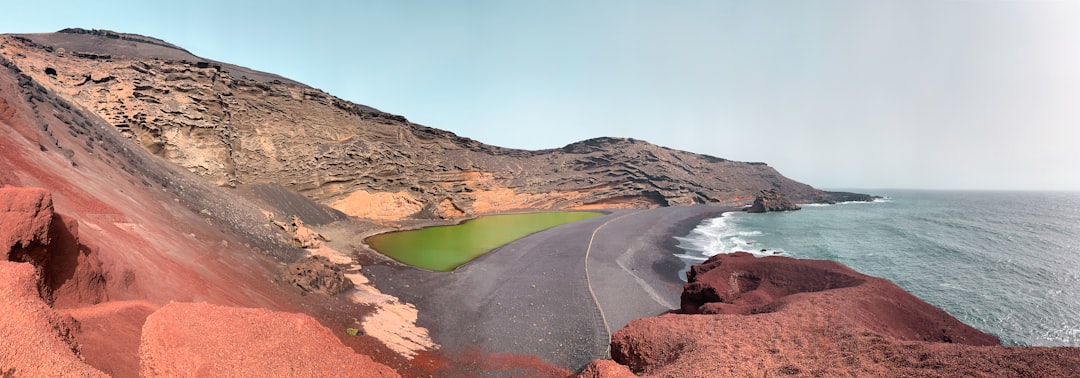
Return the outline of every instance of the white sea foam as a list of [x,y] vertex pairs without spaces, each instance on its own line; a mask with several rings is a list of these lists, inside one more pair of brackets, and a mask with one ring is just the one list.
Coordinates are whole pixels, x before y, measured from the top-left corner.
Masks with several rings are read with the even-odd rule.
[[883,197],[881,198],[875,198],[870,201],[847,201],[839,202],[831,204],[827,203],[801,203],[797,205],[804,207],[823,207],[839,205],[860,204],[867,204],[880,203],[891,202],[891,199],[887,197]]
[[725,213],[721,217],[708,219],[704,221],[683,237],[676,237],[678,247],[682,249],[687,253],[676,255],[691,263],[698,263],[714,255],[732,253],[738,251],[747,251],[759,257],[784,253],[779,250],[763,250],[755,238],[765,234],[759,230],[739,230],[731,220],[734,213]]

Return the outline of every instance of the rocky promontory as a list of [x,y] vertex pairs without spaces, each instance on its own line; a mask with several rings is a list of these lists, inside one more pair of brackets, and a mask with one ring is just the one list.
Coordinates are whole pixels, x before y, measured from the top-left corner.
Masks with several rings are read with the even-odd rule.
[[780,191],[773,189],[761,190],[754,200],[752,205],[743,210],[750,213],[758,213],[784,211],[792,211],[799,210],[802,208],[795,204],[783,196]]
[[611,357],[623,367],[599,360],[585,372],[590,376],[625,376],[630,375],[673,377],[758,376],[972,376],[1061,377],[1080,371],[1080,347],[1007,347],[999,345],[998,339],[973,328],[917,298],[887,280],[864,275],[833,261],[801,260],[778,256],[757,258],[746,252],[715,256],[690,270],[679,310],[660,316],[635,320],[612,336]]

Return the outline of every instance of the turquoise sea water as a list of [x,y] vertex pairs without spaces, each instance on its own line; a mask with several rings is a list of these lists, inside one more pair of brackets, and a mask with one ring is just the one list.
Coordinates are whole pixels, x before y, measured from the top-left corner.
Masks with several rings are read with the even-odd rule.
[[911,293],[979,329],[1000,337],[1004,345],[1080,346],[1080,193],[1070,192],[862,191],[888,198],[874,203],[851,203],[823,206],[810,205],[797,212],[757,214],[733,213],[705,221],[685,237],[677,238],[688,262],[697,263],[711,255],[742,250],[761,255],[779,254],[799,258],[835,260],[866,274],[890,279]]

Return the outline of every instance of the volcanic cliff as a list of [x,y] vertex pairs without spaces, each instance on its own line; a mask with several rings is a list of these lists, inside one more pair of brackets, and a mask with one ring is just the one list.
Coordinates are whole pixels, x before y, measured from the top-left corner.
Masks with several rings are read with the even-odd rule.
[[57,33],[0,36],[4,63],[19,70],[29,80],[101,119],[147,150],[218,185],[278,184],[354,216],[376,219],[447,218],[513,209],[665,206],[691,204],[748,204],[761,189],[776,189],[795,202],[821,202],[849,198],[787,179],[765,163],[746,163],[669,149],[633,139],[600,138],[574,143],[558,149],[530,151],[501,148],[409,122],[406,118],[342,100],[322,91],[273,75],[197,57],[174,45],[149,37],[95,30],[67,29]]

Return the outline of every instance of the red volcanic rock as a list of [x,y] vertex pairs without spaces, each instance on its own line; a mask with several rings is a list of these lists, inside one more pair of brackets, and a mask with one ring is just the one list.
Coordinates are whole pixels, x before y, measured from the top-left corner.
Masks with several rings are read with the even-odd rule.
[[574,376],[578,378],[614,378],[635,377],[634,373],[626,366],[611,360],[594,360],[582,371]]
[[3,259],[16,261],[27,262],[44,258],[43,250],[35,251],[33,247],[48,244],[49,240],[48,234],[53,215],[52,195],[44,189],[30,188],[2,187],[0,191],[0,251],[4,252]]
[[[636,374],[654,376],[705,377],[726,376],[1069,376],[1080,370],[1080,348],[1002,347],[996,338],[964,324],[940,310],[920,300],[886,280],[861,274],[832,261],[798,260],[785,257],[756,258],[746,253],[714,256],[701,265],[694,266],[688,276],[690,281],[685,287],[681,312],[634,320],[613,335],[611,355],[615,361],[628,366]],[[609,375],[599,374],[591,376],[621,376],[616,372]]]
[[169,303],[147,318],[142,333],[142,342],[139,348],[142,376],[269,376],[398,377],[392,369],[356,352],[345,346],[326,328],[309,316],[303,314],[274,312],[264,309],[226,307],[202,303]]
[[73,320],[58,315],[39,298],[37,288],[38,277],[34,267],[29,264],[0,261],[0,354],[0,375],[9,376],[43,377],[48,376],[79,376],[90,377],[106,375],[84,363],[80,358],[79,349],[72,336]]
[[999,339],[968,326],[939,309],[919,299],[888,280],[861,274],[835,261],[797,259],[780,256],[757,258],[747,252],[714,256],[702,264],[693,266],[687,274],[688,280],[682,295],[680,312],[690,314],[751,314],[773,312],[790,305],[802,310],[809,303],[815,308],[829,306],[843,310],[838,316],[846,322],[899,340],[935,341],[977,345],[999,345]]

